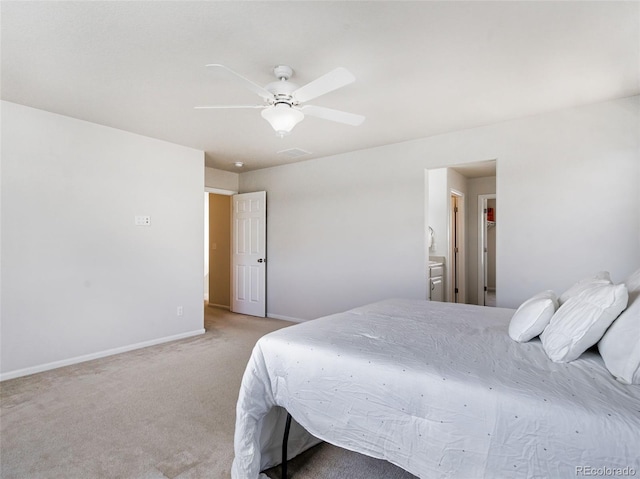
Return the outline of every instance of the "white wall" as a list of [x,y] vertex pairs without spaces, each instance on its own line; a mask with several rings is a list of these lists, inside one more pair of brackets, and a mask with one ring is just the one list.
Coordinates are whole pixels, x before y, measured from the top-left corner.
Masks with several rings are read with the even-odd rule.
[[466,196],[467,184],[467,178],[462,175],[456,171],[452,169],[447,169],[448,193],[448,197],[450,194],[454,190]]
[[[414,198],[424,195],[424,177],[422,169],[416,178],[399,169],[388,168],[388,147],[245,173],[241,175],[241,192],[267,190],[267,310],[272,316],[307,319],[390,296],[426,297],[425,265],[426,261],[423,198],[417,208],[405,208]],[[416,254],[422,258],[415,261]]]
[[[2,242],[1,369],[3,379],[153,343],[203,332],[203,201],[204,173],[202,152],[114,129],[9,103],[2,102]],[[151,227],[134,226],[134,215],[151,215]],[[183,317],[177,317],[177,305],[185,308]]]
[[209,167],[205,167],[205,185],[206,187],[236,192],[239,190],[239,174],[234,172],[230,172]]
[[424,169],[494,159],[498,159],[497,194],[500,201],[500,228],[498,232],[497,284],[498,306],[514,307],[534,293],[547,288],[562,291],[582,276],[606,268],[618,281],[640,266],[640,159],[639,155],[640,97],[626,98],[388,146],[240,174],[240,192],[267,190],[268,209],[268,313],[273,316],[309,319],[387,297],[424,298],[426,293],[424,232],[425,196]]
[[427,214],[427,218],[428,224],[434,229],[434,239],[429,252],[430,256],[442,256],[448,259],[449,253],[449,243],[448,239],[449,219],[449,197],[447,181],[447,168],[439,168],[437,169],[427,170],[426,174],[428,178]]

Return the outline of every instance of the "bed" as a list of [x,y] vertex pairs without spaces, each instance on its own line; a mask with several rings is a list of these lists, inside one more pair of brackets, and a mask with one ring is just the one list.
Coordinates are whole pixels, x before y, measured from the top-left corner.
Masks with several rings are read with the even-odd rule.
[[515,310],[394,298],[279,330],[260,338],[254,349],[241,384],[237,410],[232,479],[257,479],[261,471],[280,462],[280,449],[286,414],[290,413],[294,420],[289,439],[289,458],[321,441],[391,462],[421,478],[530,478],[575,477],[589,471],[640,473],[640,386],[621,384],[610,375],[597,351],[588,351],[571,363],[553,363],[547,358],[538,339],[519,344],[508,337],[507,328]]

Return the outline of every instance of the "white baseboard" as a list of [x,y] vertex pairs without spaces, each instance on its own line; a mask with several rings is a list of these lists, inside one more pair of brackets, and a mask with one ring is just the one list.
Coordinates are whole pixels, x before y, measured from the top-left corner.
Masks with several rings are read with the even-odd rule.
[[308,321],[303,319],[290,317],[286,316],[267,313],[267,317],[269,318],[283,320],[298,323],[300,323]]
[[151,340],[107,350],[99,352],[44,364],[0,374],[0,381],[12,379],[75,364],[101,358],[151,346],[163,343],[187,338],[205,333],[205,328],[197,330],[166,337]]

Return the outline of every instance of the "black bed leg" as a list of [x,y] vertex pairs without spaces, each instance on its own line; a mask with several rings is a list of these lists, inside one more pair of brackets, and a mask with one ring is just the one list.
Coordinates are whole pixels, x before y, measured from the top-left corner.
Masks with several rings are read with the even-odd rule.
[[288,412],[287,415],[284,433],[282,447],[282,453],[281,476],[282,479],[287,479],[287,449],[288,439],[292,417]]

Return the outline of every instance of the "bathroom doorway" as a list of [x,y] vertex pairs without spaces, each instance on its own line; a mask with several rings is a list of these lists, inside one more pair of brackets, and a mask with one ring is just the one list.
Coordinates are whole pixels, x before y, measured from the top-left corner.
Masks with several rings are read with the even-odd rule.
[[[488,279],[492,280],[488,285],[484,280],[484,249],[481,245],[481,231],[485,231],[479,211],[484,211],[484,202],[479,203],[479,198],[486,194],[492,199],[497,199],[497,159],[483,161],[450,165],[425,171],[426,190],[425,229],[428,233],[425,240],[428,261],[437,260],[443,264],[444,301],[485,305],[485,284],[489,294],[486,303],[491,304],[496,292],[495,273],[496,257],[495,240],[491,244],[495,247],[488,249],[490,270],[487,271]],[[456,209],[452,202],[452,196],[454,192],[458,193],[457,202],[457,229],[452,228],[452,210]],[[497,229],[494,225],[484,236],[491,241],[495,239]],[[456,247],[453,242],[457,235],[458,258],[452,255]],[[493,205],[494,221],[497,225],[497,206]],[[464,236],[460,237],[461,229]]]

